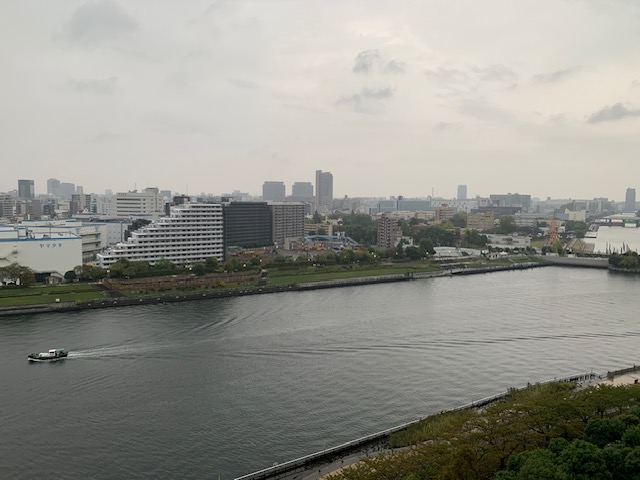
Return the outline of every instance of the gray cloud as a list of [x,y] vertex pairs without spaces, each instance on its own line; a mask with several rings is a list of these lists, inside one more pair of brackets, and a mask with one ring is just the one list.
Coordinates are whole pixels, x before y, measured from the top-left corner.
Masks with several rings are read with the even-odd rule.
[[390,98],[393,94],[393,90],[389,87],[384,87],[386,88],[374,89],[368,88],[364,88],[361,95],[365,98],[376,99],[381,99]]
[[430,79],[439,83],[462,83],[467,82],[469,78],[468,74],[461,70],[453,68],[443,68],[441,67],[436,70],[428,69],[424,72],[426,76]]
[[629,109],[620,102],[610,106],[606,106],[590,115],[587,119],[587,123],[597,123],[620,120],[629,117],[640,116],[640,109]]
[[98,45],[110,39],[128,35],[136,31],[138,27],[136,20],[131,16],[117,3],[113,0],[100,0],[87,3],[77,8],[73,14],[65,30],[65,37],[73,43],[87,47]]
[[117,141],[125,138],[129,135],[123,133],[107,132],[101,132],[96,134],[92,141],[97,142],[108,142]]
[[481,81],[492,81],[503,82],[513,84],[517,80],[517,76],[513,70],[506,66],[497,64],[486,67],[475,67],[471,70],[477,75]]
[[90,93],[100,95],[111,95],[116,92],[118,79],[116,76],[100,80],[92,79],[70,80],[68,82],[68,87],[73,91],[80,93]]
[[557,125],[566,123],[568,119],[567,120],[567,115],[564,113],[556,113],[558,114],[553,114],[549,116],[549,120],[548,118],[549,123],[555,124]]
[[513,113],[499,107],[496,107],[484,101],[478,100],[465,100],[456,110],[461,114],[475,118],[484,122],[499,124],[513,124],[517,123],[517,119]]
[[533,78],[534,81],[538,83],[553,83],[562,80],[580,70],[582,68],[579,66],[574,66],[563,69],[557,70],[553,72],[535,75]]
[[384,74],[385,73],[396,74],[400,74],[405,72],[405,64],[406,63],[391,59],[388,63],[387,63],[383,69]]
[[374,64],[375,63],[380,60],[381,56],[380,52],[377,50],[366,50],[358,53],[354,60],[353,72],[361,74],[368,74],[372,73]]
[[437,132],[454,131],[460,130],[462,128],[462,124],[459,122],[438,122],[434,125],[433,130]]
[[254,90],[258,88],[257,84],[254,82],[247,80],[246,80],[239,78],[230,78],[229,81],[232,84],[237,87],[245,89],[249,89]]
[[393,94],[393,90],[389,87],[377,89],[365,88],[359,93],[354,94],[350,96],[340,98],[336,102],[337,105],[351,105],[355,111],[362,113],[370,113],[371,111],[370,106],[371,102],[392,98]]

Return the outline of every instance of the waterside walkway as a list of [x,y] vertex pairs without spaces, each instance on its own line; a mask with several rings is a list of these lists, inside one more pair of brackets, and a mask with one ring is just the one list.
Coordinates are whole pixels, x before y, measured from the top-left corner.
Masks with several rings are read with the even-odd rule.
[[[234,480],[266,480],[277,479],[317,480],[323,478],[330,473],[335,473],[340,469],[357,463],[360,459],[386,452],[391,452],[387,444],[388,437],[392,434],[406,429],[423,420],[420,419],[406,423],[333,447],[252,473],[237,478]],[[563,382],[571,382],[583,386],[601,383],[605,383],[617,385],[622,384],[638,383],[637,379],[640,378],[640,366],[635,366],[601,375],[592,372],[578,374],[562,378],[558,378],[542,383]],[[452,411],[481,408],[503,399],[509,395],[508,391],[488,397],[451,409]]]

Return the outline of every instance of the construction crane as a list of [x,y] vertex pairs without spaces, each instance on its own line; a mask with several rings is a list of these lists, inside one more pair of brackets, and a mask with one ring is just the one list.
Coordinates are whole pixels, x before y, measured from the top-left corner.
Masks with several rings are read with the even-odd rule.
[[549,244],[552,245],[558,240],[558,233],[560,222],[560,220],[554,217],[550,222],[549,225],[548,229],[549,237]]

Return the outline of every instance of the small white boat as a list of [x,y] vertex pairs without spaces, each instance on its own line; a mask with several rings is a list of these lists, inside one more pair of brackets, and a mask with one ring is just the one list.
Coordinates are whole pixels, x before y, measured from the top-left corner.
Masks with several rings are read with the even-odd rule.
[[63,359],[68,356],[68,351],[61,349],[50,349],[48,352],[34,353],[28,355],[28,361],[33,362],[55,361]]

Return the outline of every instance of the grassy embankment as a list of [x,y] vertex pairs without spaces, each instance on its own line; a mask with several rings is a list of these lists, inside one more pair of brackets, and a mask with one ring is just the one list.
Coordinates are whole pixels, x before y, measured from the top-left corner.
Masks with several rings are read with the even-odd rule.
[[92,284],[73,283],[68,285],[50,286],[39,285],[26,288],[0,288],[0,307],[22,306],[57,303],[57,299],[60,303],[68,302],[87,301],[106,298],[105,293]]
[[[358,265],[302,266],[292,269],[290,264],[286,264],[281,268],[269,268],[268,285],[278,286],[325,281],[424,272],[436,272],[445,268],[433,261],[415,261]],[[81,302],[108,298],[108,293],[93,284],[73,283],[57,286],[33,286],[25,289],[17,288],[0,288],[0,307],[20,306],[72,302]],[[127,297],[139,297],[193,293],[205,293],[214,291],[253,288],[257,285],[244,282],[233,282],[230,276],[229,281],[222,282],[217,286],[207,285],[120,290],[121,294]],[[488,261],[483,259],[465,259],[464,263],[469,268],[512,264],[532,261],[532,258],[520,257]]]

